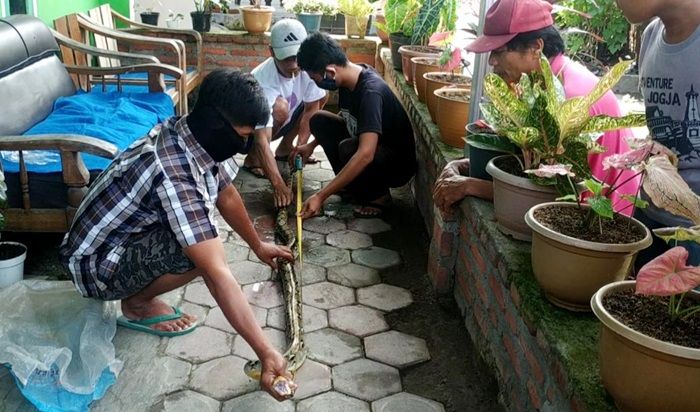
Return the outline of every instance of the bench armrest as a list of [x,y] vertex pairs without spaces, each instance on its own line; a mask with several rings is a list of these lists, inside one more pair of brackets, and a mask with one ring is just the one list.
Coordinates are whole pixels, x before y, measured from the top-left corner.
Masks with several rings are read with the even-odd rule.
[[83,152],[111,159],[115,157],[118,153],[117,147],[113,144],[97,138],[87,136],[67,134],[42,134],[44,135],[20,136],[0,136],[0,150],[7,151],[50,150],[56,150],[64,152]]

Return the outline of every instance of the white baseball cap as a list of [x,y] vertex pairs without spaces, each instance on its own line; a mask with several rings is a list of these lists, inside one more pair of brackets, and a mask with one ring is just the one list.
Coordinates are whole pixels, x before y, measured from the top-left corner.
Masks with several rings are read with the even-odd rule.
[[274,24],[271,30],[271,45],[275,56],[279,61],[296,55],[302,42],[307,37],[307,33],[302,23],[295,19],[284,18]]

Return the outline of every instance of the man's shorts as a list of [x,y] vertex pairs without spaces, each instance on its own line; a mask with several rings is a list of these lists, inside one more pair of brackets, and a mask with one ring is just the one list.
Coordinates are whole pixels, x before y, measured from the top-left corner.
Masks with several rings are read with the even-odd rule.
[[282,127],[280,129],[274,137],[273,135],[273,140],[283,137],[292,130],[295,125],[300,119],[304,111],[304,102],[301,102],[292,114],[290,120]]
[[165,274],[181,274],[194,269],[195,265],[184,253],[172,232],[163,228],[159,228],[154,230],[133,236],[124,246],[125,250],[121,257],[117,268],[112,277],[104,283],[108,286],[101,293],[102,300],[120,300],[136,294],[142,290],[157,278]]

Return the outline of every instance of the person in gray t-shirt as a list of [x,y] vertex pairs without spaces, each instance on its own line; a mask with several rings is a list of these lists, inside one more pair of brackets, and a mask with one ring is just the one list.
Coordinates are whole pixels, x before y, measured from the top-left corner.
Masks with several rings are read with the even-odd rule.
[[[642,39],[639,60],[640,84],[645,103],[648,127],[653,139],[672,149],[679,157],[679,173],[695,193],[700,193],[700,69],[700,0],[617,0],[617,4],[627,19],[634,24],[654,19],[645,30]],[[675,226],[693,226],[690,221],[661,210],[651,205],[636,216],[651,228]],[[637,262],[641,264],[663,252],[668,246],[656,238],[654,245],[641,254]],[[700,264],[700,247],[694,243],[687,245],[691,254],[689,263]]]

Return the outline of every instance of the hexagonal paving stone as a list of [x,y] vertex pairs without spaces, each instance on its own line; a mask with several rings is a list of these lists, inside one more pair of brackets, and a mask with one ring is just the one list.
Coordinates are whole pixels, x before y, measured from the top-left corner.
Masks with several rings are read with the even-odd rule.
[[314,169],[304,172],[304,180],[313,180],[323,182],[332,180],[335,176],[335,174],[332,170],[328,170],[320,168],[318,169]]
[[[326,311],[304,304],[302,307],[302,324],[304,328],[304,332],[308,333],[328,326],[328,316]],[[286,309],[284,305],[269,310],[267,320],[267,325],[281,330],[286,330]]]
[[246,246],[236,243],[231,242],[227,242],[223,244],[226,257],[228,263],[238,262],[247,260],[248,255],[250,250],[248,246]]
[[372,412],[393,412],[397,411],[406,412],[444,412],[445,408],[441,403],[405,392],[403,392],[381,399],[372,403]]
[[193,391],[181,391],[169,395],[164,399],[162,411],[172,412],[187,411],[218,412],[220,408],[220,403],[213,399]]
[[270,280],[272,275],[271,268],[267,265],[246,261],[242,261],[230,265],[233,274],[239,283],[243,285]]
[[[210,311],[206,318],[205,325],[230,333],[237,333],[230,324],[219,307],[217,307],[210,310]],[[250,305],[253,311],[257,322],[259,326],[264,327],[266,324],[267,314],[267,310],[254,305]]]
[[194,332],[180,336],[174,339],[169,339],[166,349],[166,353],[195,363],[205,362],[212,359],[226,355],[230,353],[230,343],[227,334],[219,330],[204,326],[199,326]]
[[333,309],[329,311],[329,325],[333,328],[341,330],[357,336],[362,337],[389,329],[389,325],[385,321],[383,313],[365,306],[359,305],[354,305]]
[[362,351],[360,339],[356,337],[334,329],[326,328],[305,335],[305,341],[309,350],[309,358],[331,365],[337,365],[362,356]]
[[180,312],[195,316],[199,324],[203,323],[208,314],[209,308],[188,302],[182,302],[179,306]]
[[222,408],[222,412],[237,412],[241,411],[252,412],[294,412],[295,408],[293,400],[288,400],[280,403],[267,393],[262,391],[257,391],[246,395],[238,397],[224,403]]
[[333,218],[322,216],[311,218],[304,221],[304,229],[314,232],[324,234],[328,234],[337,231],[341,230],[346,229],[346,225],[341,221]]
[[[258,192],[262,192],[269,189],[269,181],[266,179],[259,179],[248,179],[242,182],[242,183],[238,189],[239,194],[246,194]],[[245,171],[240,172],[243,173],[250,173]]]
[[347,264],[328,268],[328,280],[341,285],[350,287],[357,288],[373,285],[381,282],[381,279],[377,270],[364,266],[351,263]]
[[370,412],[369,404],[358,399],[336,392],[328,392],[302,401],[297,404],[297,412],[326,412],[330,411],[337,412]]
[[374,246],[366,249],[352,251],[352,261],[356,263],[378,269],[385,269],[399,264],[401,261],[399,254],[394,251]]
[[371,234],[375,234],[391,230],[391,226],[383,220],[378,218],[371,218],[369,219],[363,218],[361,219],[353,219],[347,223],[349,229],[364,233]]
[[307,285],[320,282],[326,280],[326,268],[304,262],[303,268],[297,267],[297,274],[301,276],[301,281],[302,285]]
[[[307,172],[305,172],[304,180],[303,185],[303,191],[306,192],[316,192],[322,188],[322,181],[316,180],[311,180],[307,179],[307,175],[306,177]],[[306,196],[303,197],[306,198]]]
[[304,286],[302,290],[302,298],[304,303],[322,309],[330,309],[351,304],[355,302],[354,291],[350,288],[332,283],[328,282],[320,282],[308,286]]
[[354,217],[354,210],[355,206],[351,204],[343,202],[340,197],[336,196],[336,198],[329,198],[323,207],[323,212],[324,216],[331,217],[338,219],[350,219]]
[[279,283],[277,282],[271,282],[260,282],[243,286],[243,292],[250,303],[263,308],[267,309],[282,305],[284,303]]
[[[256,360],[258,357],[248,343],[244,340],[242,336],[239,335],[235,337],[233,347],[233,354],[249,360]],[[283,353],[286,349],[286,337],[285,333],[279,330],[270,328],[263,329],[263,331],[274,348]]]
[[430,356],[426,342],[422,339],[393,330],[364,338],[366,357],[397,367],[403,368],[430,360]]
[[334,387],[336,390],[367,401],[374,401],[387,396],[402,391],[401,379],[397,369],[380,363],[365,359],[358,359],[348,363],[333,367],[332,372]]
[[411,294],[408,290],[398,287],[385,284],[379,284],[357,290],[358,303],[385,311],[392,311],[409,305],[413,302]]
[[310,263],[322,266],[327,268],[328,267],[350,263],[350,253],[346,250],[326,245],[322,245],[304,252],[304,260]]
[[167,304],[171,306],[179,306],[184,294],[185,286],[178,288],[159,296],[159,298]]
[[[302,235],[303,246],[303,250],[310,250],[319,246],[326,244],[326,237],[323,233],[318,233],[306,230],[303,230]],[[295,227],[294,225],[289,227]]]
[[372,240],[370,236],[366,234],[350,230],[343,230],[328,234],[326,240],[329,245],[352,250],[365,248],[372,245]]
[[205,306],[212,307],[218,306],[215,300],[211,294],[205,283],[201,282],[194,282],[187,285],[185,290],[184,299],[190,302]]
[[215,359],[197,366],[193,371],[190,385],[194,390],[219,400],[224,400],[260,389],[258,382],[248,377],[243,371],[246,361],[240,357],[234,356],[227,356],[221,358]]
[[297,372],[295,376],[295,381],[300,384],[294,396],[295,400],[303,399],[332,389],[331,376],[331,369],[327,366],[309,359],[308,358]]

